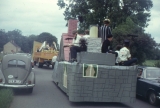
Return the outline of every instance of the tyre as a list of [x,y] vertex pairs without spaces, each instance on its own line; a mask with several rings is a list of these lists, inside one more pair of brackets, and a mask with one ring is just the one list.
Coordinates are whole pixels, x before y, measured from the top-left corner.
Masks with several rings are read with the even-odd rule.
[[38,63],[38,68],[42,68],[43,66],[43,64],[42,63]]
[[157,105],[158,103],[158,102],[155,92],[151,91],[153,92],[150,92],[148,97],[149,103],[153,105]]
[[33,88],[28,88],[28,93],[32,93],[33,92]]
[[34,65],[36,65],[36,63],[38,62],[34,61]]
[[38,64],[38,68],[40,68],[41,67],[39,62]]

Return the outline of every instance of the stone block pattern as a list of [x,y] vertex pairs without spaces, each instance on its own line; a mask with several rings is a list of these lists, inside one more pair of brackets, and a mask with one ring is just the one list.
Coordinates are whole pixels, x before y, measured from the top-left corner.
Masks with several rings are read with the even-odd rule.
[[88,43],[87,48],[87,52],[92,52],[101,53],[101,38],[88,38],[87,41]]
[[58,74],[59,83],[58,86],[69,96],[69,100],[73,102],[121,102],[134,103],[136,98],[136,78],[137,80],[136,73],[136,66],[129,66],[131,67],[123,66],[105,66],[99,65],[98,68],[98,74],[97,78],[95,78],[83,77],[83,69],[82,64],[75,64],[71,63],[66,65],[67,67],[67,87],[66,89],[63,85],[63,79],[64,67],[64,63],[60,62],[62,63],[57,64],[59,65],[58,72],[59,76]]
[[106,65],[111,66],[115,65],[115,55],[113,54],[97,53],[89,52],[79,52],[81,53],[77,53],[77,62],[80,63],[93,64],[97,63],[96,64],[102,65]]
[[[71,39],[68,40],[67,38],[73,38],[67,34],[63,34],[62,37],[63,41],[63,45],[67,45],[72,43],[73,40]],[[65,47],[63,48],[64,50],[64,60],[69,61],[69,57],[70,49],[69,47]]]
[[[58,85],[62,90],[63,91],[67,94],[68,94],[68,88],[64,87],[63,83],[64,77],[63,79],[64,75],[65,66],[66,68],[67,64],[64,62],[59,62],[57,67],[57,71],[56,72],[54,71],[56,74],[57,72],[57,77],[58,81],[57,79]],[[70,85],[68,83],[69,81],[68,80],[70,79],[67,79],[67,85]],[[69,72],[68,74],[69,71],[66,71],[68,76]]]

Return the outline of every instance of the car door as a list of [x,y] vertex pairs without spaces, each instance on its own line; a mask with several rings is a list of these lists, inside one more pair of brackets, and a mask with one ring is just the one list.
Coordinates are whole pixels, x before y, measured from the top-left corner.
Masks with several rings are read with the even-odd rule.
[[137,74],[137,81],[136,94],[141,95],[142,95],[143,87],[144,79],[144,75],[143,68],[138,68],[137,71],[138,71]]
[[136,94],[140,95],[141,96],[145,96],[145,94],[147,90],[148,85],[147,81],[145,77],[146,75],[145,76],[146,70],[144,69],[139,70],[141,69],[138,70],[139,72],[142,71],[142,75],[139,77],[137,77],[137,83]]

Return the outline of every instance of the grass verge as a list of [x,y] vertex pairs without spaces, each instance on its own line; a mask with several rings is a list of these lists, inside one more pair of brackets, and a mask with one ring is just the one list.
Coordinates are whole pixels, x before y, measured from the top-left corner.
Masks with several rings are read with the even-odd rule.
[[156,64],[160,62],[160,60],[147,60],[142,64],[145,66],[152,66],[150,67],[154,66],[152,67],[157,67]]
[[13,98],[13,91],[10,89],[1,89],[0,87],[0,108],[9,108]]

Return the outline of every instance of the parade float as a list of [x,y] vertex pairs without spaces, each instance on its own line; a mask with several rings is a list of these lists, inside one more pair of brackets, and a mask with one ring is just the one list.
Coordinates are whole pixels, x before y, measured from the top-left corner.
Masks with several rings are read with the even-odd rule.
[[72,42],[72,38],[73,38],[71,34],[73,30],[77,29],[77,20],[71,19],[68,22],[68,33],[63,33],[62,36],[60,44],[60,49],[59,54],[57,58],[57,61],[53,70],[53,74],[52,76],[53,80],[58,87],[64,92],[65,92],[71,102],[121,102],[134,103],[136,98],[136,88],[137,74],[136,65],[134,66],[119,66],[115,65],[115,55],[111,54],[109,54],[101,53],[100,48],[101,50],[101,38],[98,38],[98,32],[99,31],[95,32],[96,26],[90,26],[90,34],[96,34],[96,36],[94,35],[95,36],[90,35],[90,38],[87,39],[88,44],[87,46],[87,50],[88,51],[84,52],[77,53],[77,62],[69,62],[69,49],[68,47],[64,47],[65,45]]

